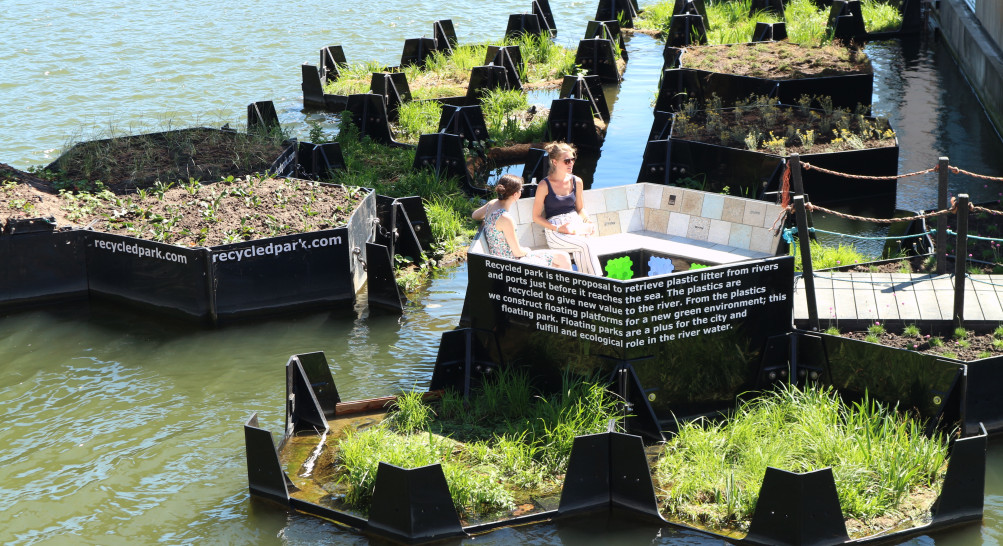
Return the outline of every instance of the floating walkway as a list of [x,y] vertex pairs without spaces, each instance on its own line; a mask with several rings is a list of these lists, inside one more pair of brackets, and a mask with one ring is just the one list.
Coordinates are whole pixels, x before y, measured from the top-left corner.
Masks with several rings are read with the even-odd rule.
[[[832,321],[839,327],[851,327],[852,321],[887,321],[908,323],[922,321],[949,321],[953,319],[955,279],[953,274],[875,273],[815,272],[814,279],[819,321],[824,329]],[[1003,275],[978,274],[966,276],[963,317],[966,324],[982,322],[1003,323]],[[794,291],[794,322],[801,327],[808,322],[808,311],[803,278],[796,276]]]

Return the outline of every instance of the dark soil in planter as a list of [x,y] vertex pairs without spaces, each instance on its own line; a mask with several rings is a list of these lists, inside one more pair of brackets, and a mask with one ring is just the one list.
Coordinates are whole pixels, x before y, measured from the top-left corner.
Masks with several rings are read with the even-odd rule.
[[693,46],[685,48],[680,61],[682,67],[752,77],[776,79],[792,79],[853,74],[870,74],[873,69],[867,56],[860,50],[833,45],[811,47],[780,41],[707,46]]
[[[876,335],[878,341],[870,340],[881,345],[896,348],[915,351],[927,354],[937,355],[964,361],[968,361],[1003,355],[1003,343],[996,348],[993,343],[995,339],[992,333],[982,334],[969,334],[964,341],[953,339],[950,335],[944,336],[937,336],[924,331],[919,336],[907,336],[900,333],[886,332]],[[868,336],[869,332],[848,332],[839,334],[849,339],[864,340]],[[940,340],[943,345],[937,346],[932,344],[930,340]]]
[[212,184],[201,184],[195,181],[133,192],[115,193],[106,189],[95,192],[64,192],[58,195],[37,189],[38,178],[5,166],[0,166],[0,225],[11,219],[52,217],[57,226],[85,227],[98,231],[129,236],[183,246],[211,246],[289,234],[308,232],[345,225],[361,199],[368,195],[365,189],[315,183],[303,180],[260,177],[228,178]]

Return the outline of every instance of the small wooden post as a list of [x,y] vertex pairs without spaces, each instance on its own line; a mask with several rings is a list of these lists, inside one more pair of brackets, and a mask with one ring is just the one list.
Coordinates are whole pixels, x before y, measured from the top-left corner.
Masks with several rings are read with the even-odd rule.
[[964,318],[963,317],[964,295],[968,254],[967,249],[967,234],[968,228],[969,194],[959,194],[957,201],[957,228],[956,257],[954,279],[955,283],[954,306],[953,320],[956,327],[963,327]]
[[[935,250],[937,263],[936,268],[937,274],[946,274],[947,215],[937,216]],[[949,161],[948,157],[940,157],[938,165],[939,184],[938,189],[938,203],[937,210],[943,210],[948,208],[948,187]]]
[[803,195],[797,195],[792,199],[795,210],[795,219],[798,231],[798,237],[802,262],[802,274],[811,329],[816,332],[820,330],[812,265],[811,260],[809,231]]
[[798,152],[789,155],[789,161],[792,178],[792,186],[794,191],[794,195],[804,195],[804,191],[801,166]]

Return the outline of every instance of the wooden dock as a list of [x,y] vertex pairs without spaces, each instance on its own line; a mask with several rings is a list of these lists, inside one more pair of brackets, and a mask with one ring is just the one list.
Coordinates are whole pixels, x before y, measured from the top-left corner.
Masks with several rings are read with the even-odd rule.
[[[876,273],[823,272],[815,272],[814,279],[818,316],[823,329],[831,323],[841,328],[858,328],[859,324],[877,321],[896,323],[909,323],[953,320],[955,280],[952,274]],[[964,319],[966,325],[978,323],[993,325],[1003,322],[1003,275],[972,275],[965,278]],[[799,327],[807,326],[808,316],[804,280],[799,275],[795,278],[794,297],[794,322]]]

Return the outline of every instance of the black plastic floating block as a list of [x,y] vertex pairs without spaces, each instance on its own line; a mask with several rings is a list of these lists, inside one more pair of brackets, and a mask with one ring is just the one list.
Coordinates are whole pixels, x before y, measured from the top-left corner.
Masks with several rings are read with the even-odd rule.
[[391,144],[395,142],[388,120],[385,99],[382,95],[371,94],[357,94],[349,95],[346,108],[351,113],[353,123],[360,129],[360,136],[369,136],[374,141],[386,144]]
[[756,42],[782,41],[787,39],[786,24],[782,22],[771,23],[757,22],[753,34],[751,41]]
[[424,68],[427,59],[437,50],[436,41],[432,38],[423,38],[406,39],[403,49],[400,63],[401,67],[413,65]]
[[606,122],[610,120],[611,114],[606,101],[601,79],[595,75],[584,76],[580,75],[574,76],[566,75],[563,80],[559,98],[571,98],[588,100],[591,104],[594,116],[599,118]]
[[492,65],[501,66],[505,68],[508,82],[508,89],[518,90],[522,90],[522,84],[520,76],[520,72],[524,70],[524,64],[521,53],[521,49],[518,45],[506,46],[496,46],[492,45],[487,47],[485,65]]
[[704,19],[699,15],[694,15],[685,14],[681,15],[675,15],[671,18],[669,31],[665,44],[677,47],[681,46],[707,43],[707,32]]
[[[327,419],[334,413],[336,402],[332,402],[331,396],[337,397],[337,393],[325,392],[325,401],[328,405],[327,412],[312,387],[314,382],[300,360],[294,357],[287,362],[286,369],[286,435],[302,431],[325,431],[329,429]],[[333,380],[316,377],[318,384],[327,381],[333,385]],[[312,363],[308,357],[307,362]],[[327,368],[325,359],[324,367]]]
[[451,53],[453,48],[457,45],[458,41],[452,21],[448,19],[433,21],[433,36],[436,50],[448,53]]
[[274,105],[272,101],[261,101],[249,104],[247,109],[248,115],[248,131],[270,131],[280,126],[277,114]]
[[831,468],[799,474],[768,467],[760,491],[759,496],[746,540],[752,543],[779,545],[825,544],[839,544],[849,541]]
[[516,38],[523,34],[534,35],[540,35],[545,31],[542,27],[540,18],[535,14],[530,13],[528,14],[525,13],[521,14],[510,14],[505,34],[505,38]]
[[346,166],[340,143],[336,142],[317,144],[302,142],[298,146],[297,169],[296,176],[307,179],[316,180],[325,180],[331,178],[335,170],[345,170]]
[[623,36],[622,30],[618,21],[602,21],[592,20],[587,23],[584,39],[604,39],[611,40],[619,51],[620,55],[625,60],[629,59]]
[[703,18],[705,29],[709,30],[711,29],[710,22],[707,17],[707,11],[703,0],[676,0],[673,9],[673,15],[699,15]]
[[270,432],[259,427],[256,413],[249,418],[244,427],[245,437],[245,449],[249,488],[252,494],[267,498],[285,505],[289,505],[289,491],[291,484],[289,479],[283,470]]
[[451,497],[441,465],[437,464],[407,470],[380,461],[375,480],[371,506],[366,531],[411,543],[420,541],[437,540],[465,535]]
[[467,170],[463,144],[464,140],[458,135],[445,133],[420,135],[413,165],[413,170],[432,169],[440,176],[459,178],[465,187],[470,184],[470,176]]
[[303,64],[301,68],[302,76],[302,82],[301,87],[303,94],[304,109],[321,109],[325,108],[324,90],[321,75],[315,66],[307,64]]
[[597,151],[601,144],[601,140],[596,128],[589,101],[580,99],[554,99],[552,104],[548,121],[548,132],[550,140],[564,141],[574,145],[579,148],[589,148]]
[[602,81],[608,83],[620,83],[621,77],[616,61],[615,45],[611,40],[599,39],[582,39],[579,44],[576,54],[575,63],[592,74],[599,76]]
[[471,142],[477,142],[487,140],[489,135],[482,109],[479,104],[467,106],[455,106],[446,104],[442,106],[442,111],[438,127],[438,132],[458,135],[465,140]]
[[319,66],[322,73],[327,82],[335,81],[340,75],[340,69],[348,65],[342,46],[338,45],[324,47],[320,51],[320,62]]
[[406,76],[403,72],[397,72],[389,73],[384,72],[380,73],[373,73],[371,81],[371,92],[384,97],[388,117],[392,120],[397,120],[399,107],[403,103],[411,101],[412,98]]
[[602,21],[613,20],[621,22],[622,26],[626,28],[633,28],[633,19],[638,16],[638,5],[632,0],[600,0],[598,4],[596,14],[594,19]]
[[478,99],[486,92],[495,89],[511,89],[506,68],[502,66],[494,65],[485,65],[471,68],[471,75],[467,90],[467,97],[473,99]]
[[373,243],[366,243],[365,258],[368,288],[367,295],[370,308],[381,308],[394,313],[401,313],[407,301],[406,297],[402,294],[394,276],[394,271],[390,253],[386,246]]
[[859,42],[867,39],[867,34],[859,0],[834,0],[831,7],[827,25],[827,31],[832,32],[835,40],[846,42]]
[[542,29],[554,32],[558,29],[557,28],[554,16],[548,0],[533,0],[531,12],[540,18],[540,24]]

